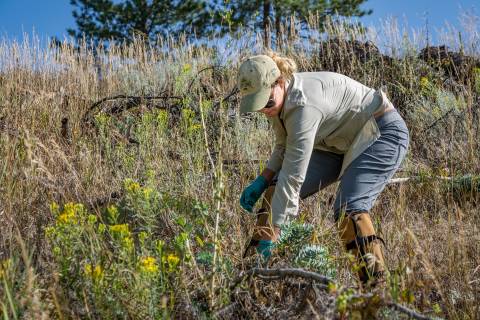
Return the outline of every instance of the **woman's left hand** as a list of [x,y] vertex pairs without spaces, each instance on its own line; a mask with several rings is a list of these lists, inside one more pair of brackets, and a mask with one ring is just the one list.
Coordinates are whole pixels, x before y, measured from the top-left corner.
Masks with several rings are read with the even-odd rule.
[[280,234],[280,228],[277,226],[268,226],[269,222],[268,215],[259,215],[255,229],[252,239],[259,241],[256,247],[256,252],[263,256],[264,261],[268,261],[270,257],[276,241],[277,241]]
[[273,244],[272,240],[262,240],[261,239],[256,247],[256,252],[262,256],[264,260],[264,261],[268,261],[271,256],[274,243]]

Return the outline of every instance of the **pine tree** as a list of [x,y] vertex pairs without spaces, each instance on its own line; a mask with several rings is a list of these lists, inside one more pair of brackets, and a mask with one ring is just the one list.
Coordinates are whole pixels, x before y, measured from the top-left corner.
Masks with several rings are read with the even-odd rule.
[[115,42],[130,41],[136,36],[144,37],[146,40],[153,41],[159,36],[171,35],[175,36],[183,32],[191,36],[204,36],[217,32],[223,34],[237,31],[246,26],[250,27],[256,30],[262,29],[266,45],[270,43],[270,31],[274,29],[277,40],[281,33],[281,26],[293,15],[304,25],[311,14],[315,14],[321,18],[335,14],[342,16],[362,16],[372,12],[360,9],[360,5],[367,0],[236,0],[192,0],[178,1],[150,0],[127,0],[123,1],[103,0],[70,0],[75,9],[73,14],[79,30],[68,29],[69,34],[80,40],[84,34],[88,39],[92,39],[96,42],[110,40]]

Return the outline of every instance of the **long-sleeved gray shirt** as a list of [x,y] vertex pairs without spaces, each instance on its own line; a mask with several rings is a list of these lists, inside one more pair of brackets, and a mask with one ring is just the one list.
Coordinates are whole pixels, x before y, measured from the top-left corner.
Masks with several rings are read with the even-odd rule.
[[279,172],[278,180],[272,200],[272,217],[274,225],[280,225],[284,222],[287,215],[296,215],[298,210],[299,193],[304,180],[311,154],[313,149],[324,150],[344,155],[340,177],[349,164],[378,138],[380,134],[373,113],[391,104],[382,91],[372,89],[344,75],[331,72],[307,72],[305,73],[295,73],[292,80],[287,84],[287,94],[282,111],[277,117],[270,118],[276,137],[275,146],[267,165],[269,169],[275,172]]

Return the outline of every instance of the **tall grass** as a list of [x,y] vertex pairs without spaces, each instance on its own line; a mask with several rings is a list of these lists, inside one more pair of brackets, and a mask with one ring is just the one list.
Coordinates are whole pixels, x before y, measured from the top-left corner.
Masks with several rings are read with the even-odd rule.
[[[324,318],[359,315],[356,306],[309,300],[310,308],[296,309],[298,288],[292,283],[255,283],[239,291],[230,292],[229,284],[239,271],[255,264],[252,260],[243,261],[240,257],[255,221],[238,207],[238,198],[244,186],[260,171],[272,148],[272,134],[265,119],[260,116],[238,117],[238,94],[223,100],[236,86],[236,70],[241,58],[264,51],[261,38],[248,30],[241,34],[203,42],[166,38],[155,49],[138,40],[130,45],[91,48],[87,43],[76,46],[67,41],[60,46],[41,47],[36,39],[19,43],[4,40],[0,41],[0,214],[2,226],[0,237],[0,309],[5,319],[34,318],[206,318],[222,307],[237,302],[229,317],[252,318],[291,316],[313,317],[325,307]],[[292,20],[277,41],[277,50],[294,58],[302,71],[326,70],[340,72],[376,89],[383,85],[411,131],[410,152],[398,176],[458,176],[479,174],[480,41],[478,27],[460,38],[455,30],[449,33],[447,45],[472,57],[459,65],[433,55],[427,62],[417,57],[426,41],[419,32],[413,39],[405,37],[394,22],[379,30],[347,26],[348,21],[330,22],[322,29],[314,16],[305,32]],[[422,179],[385,188],[372,213],[379,231],[387,241],[387,262],[391,272],[386,294],[392,299],[428,314],[456,319],[474,319],[479,317],[480,265],[478,194],[474,189],[457,191],[440,180]],[[321,245],[334,265],[338,292],[356,284],[347,255],[341,250],[332,219],[333,186],[301,203],[300,221],[314,228],[303,241],[305,245]],[[277,250],[271,266],[297,265],[313,269],[316,261],[302,262],[287,245]],[[139,96],[143,99],[114,99],[91,108],[100,99],[116,95]],[[384,312],[382,317],[399,318],[396,314]]]

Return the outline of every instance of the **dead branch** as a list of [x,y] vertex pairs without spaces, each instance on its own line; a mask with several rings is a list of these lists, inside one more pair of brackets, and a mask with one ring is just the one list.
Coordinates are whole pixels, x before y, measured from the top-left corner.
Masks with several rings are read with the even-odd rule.
[[410,176],[412,177],[407,177],[390,179],[387,183],[388,184],[400,184],[402,183],[411,181],[420,182],[435,180],[443,180],[450,181],[454,179],[454,177],[436,176]]
[[223,67],[219,66],[212,65],[204,68],[197,72],[196,74],[191,80],[187,88],[187,92],[191,92],[191,89],[193,84],[198,77],[201,73],[208,70],[212,70],[215,71],[215,69],[219,69]]
[[[230,286],[230,290],[232,290],[246,278],[256,276],[260,277],[264,280],[280,280],[289,277],[297,277],[318,282],[324,285],[333,284],[333,280],[317,273],[298,268],[287,268],[271,269],[253,268],[241,273],[235,280],[234,280]],[[405,314],[414,319],[426,320],[431,319],[430,317],[423,315],[412,310],[395,302],[390,301],[386,301],[382,298],[381,304],[386,307]],[[372,292],[367,294],[357,294],[349,296],[349,300],[356,299],[369,299],[375,296]],[[217,312],[225,313],[236,305],[234,303],[224,308],[221,309]]]
[[221,105],[220,104],[225,102],[229,100],[232,96],[236,95],[239,91],[239,90],[237,86],[235,86],[226,97],[225,97],[216,103],[214,104],[213,109],[217,108]]
[[387,184],[399,184],[412,181],[420,183],[424,182],[437,180],[444,181],[445,184],[449,186],[450,190],[454,190],[468,192],[480,192],[480,176],[469,174],[470,175],[458,176],[414,176],[401,178],[397,178],[389,180]]
[[451,108],[451,109],[446,112],[432,123],[424,128],[424,129],[419,132],[424,133],[425,133],[431,129],[453,112],[457,109],[454,107]]
[[334,282],[331,279],[327,277],[314,272],[303,270],[305,269],[293,268],[265,269],[258,268],[253,268],[245,272],[241,272],[239,276],[235,279],[229,289],[232,290],[247,277],[260,276],[272,278],[272,280],[276,280],[281,279],[288,277],[298,277],[315,281],[319,282],[326,285]]
[[387,302],[385,306],[389,308],[405,314],[409,316],[410,318],[422,320],[429,320],[433,318],[421,314],[414,311],[397,303],[393,302]]
[[106,97],[99,100],[92,104],[86,112],[82,119],[82,122],[88,122],[90,114],[99,106],[105,102],[117,100],[122,99],[126,99],[127,103],[123,107],[112,110],[112,113],[119,113],[129,109],[137,106],[143,101],[163,100],[172,99],[181,100],[184,98],[180,96],[141,96],[119,95],[115,95],[117,96]]

